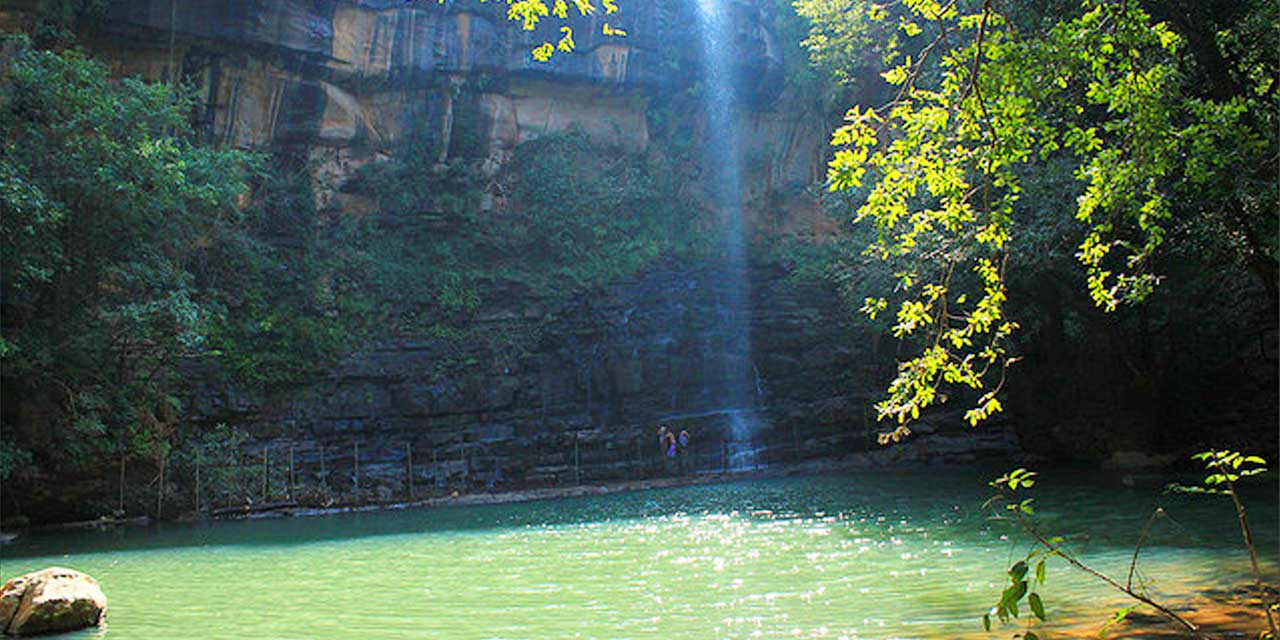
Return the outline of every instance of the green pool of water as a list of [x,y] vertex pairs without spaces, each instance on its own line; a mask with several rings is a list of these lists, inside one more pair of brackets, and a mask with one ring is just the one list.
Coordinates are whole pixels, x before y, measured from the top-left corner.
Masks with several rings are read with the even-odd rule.
[[[88,572],[102,583],[110,601],[107,628],[74,634],[75,638],[147,639],[228,638],[316,639],[403,638],[985,638],[978,619],[1004,586],[1004,570],[1028,548],[1025,538],[981,513],[989,473],[883,472],[826,477],[764,480],[497,506],[421,509],[280,520],[33,535],[0,549],[0,571],[6,578],[53,564]],[[1156,594],[1175,599],[1191,591],[1240,583],[1248,573],[1230,501],[1202,496],[1164,496],[1158,486],[1138,487],[1082,479],[1087,471],[1044,472],[1038,498],[1045,530],[1067,535],[1084,560],[1123,576],[1143,523],[1158,504],[1170,515],[1157,521],[1140,563]],[[1099,620],[1122,601],[1085,576],[1051,562],[1043,593],[1051,618],[1095,611]],[[1268,571],[1276,569],[1277,518],[1275,482],[1249,495]]]

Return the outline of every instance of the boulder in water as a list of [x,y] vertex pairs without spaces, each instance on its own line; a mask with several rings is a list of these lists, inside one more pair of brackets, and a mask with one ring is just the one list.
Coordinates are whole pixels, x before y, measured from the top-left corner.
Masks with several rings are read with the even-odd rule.
[[53,567],[8,580],[0,589],[0,629],[11,635],[24,636],[69,631],[99,625],[105,617],[107,599],[95,579],[81,572],[59,567]]

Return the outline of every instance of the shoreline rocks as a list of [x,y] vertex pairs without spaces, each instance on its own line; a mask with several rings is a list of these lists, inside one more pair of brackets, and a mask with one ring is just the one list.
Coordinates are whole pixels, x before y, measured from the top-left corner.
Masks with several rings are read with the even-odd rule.
[[52,567],[8,580],[0,589],[0,627],[7,635],[22,636],[66,632],[100,625],[105,617],[107,599],[96,580],[84,573],[61,567]]

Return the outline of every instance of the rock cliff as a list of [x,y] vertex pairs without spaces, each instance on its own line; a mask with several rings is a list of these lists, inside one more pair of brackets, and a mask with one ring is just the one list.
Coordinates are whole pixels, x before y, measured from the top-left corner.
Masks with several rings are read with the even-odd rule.
[[[722,265],[713,259],[665,257],[592,296],[552,303],[515,289],[476,317],[499,333],[537,332],[534,346],[514,352],[501,345],[395,334],[374,342],[325,375],[266,391],[218,382],[217,371],[198,369],[186,419],[200,429],[222,423],[247,432],[234,480],[244,499],[396,499],[450,491],[476,491],[615,480],[718,469],[734,465],[717,363],[730,340],[723,328]],[[601,36],[601,18],[571,20],[578,49],[540,64],[528,53],[537,43],[559,37],[554,23],[528,33],[505,19],[505,3],[368,0],[237,0],[229,2],[126,0],[112,3],[102,20],[80,26],[81,42],[123,75],[184,79],[198,89],[201,129],[212,144],[264,150],[293,157],[310,172],[318,209],[333,216],[366,214],[377,209],[376,199],[344,187],[362,166],[384,160],[410,132],[426,130],[443,140],[442,162],[463,120],[480,151],[473,160],[487,176],[499,176],[519,143],[575,129],[599,145],[648,154],[657,139],[701,134],[700,113],[681,109],[699,91],[692,1],[628,2],[618,22],[627,38]],[[871,402],[893,371],[893,343],[855,326],[832,286],[795,283],[778,265],[753,265],[750,328],[758,407],[754,462],[765,464],[847,454],[871,447]],[[740,127],[752,231],[821,240],[835,230],[801,188],[820,181],[828,122],[808,111],[778,106],[784,87],[782,54],[772,30],[772,2],[733,2]],[[996,428],[989,439],[931,447],[928,436],[896,457],[971,460],[975,449],[1008,450],[1008,434]],[[661,458],[655,430],[663,421],[690,432],[693,441],[680,462]],[[488,210],[508,206],[495,180],[481,205]],[[172,471],[170,480],[200,486],[193,466]]]

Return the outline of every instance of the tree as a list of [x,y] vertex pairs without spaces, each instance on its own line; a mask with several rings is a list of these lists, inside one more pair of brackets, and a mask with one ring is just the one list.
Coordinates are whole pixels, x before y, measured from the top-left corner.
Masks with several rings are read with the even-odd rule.
[[207,333],[223,312],[215,296],[195,284],[192,262],[197,253],[238,220],[246,170],[255,162],[249,154],[198,145],[186,117],[191,103],[185,93],[170,85],[129,79],[112,83],[102,65],[73,50],[54,52],[34,48],[23,38],[3,42],[13,52],[0,67],[0,238],[5,249],[0,270],[0,332],[5,435],[45,454],[37,463],[52,470],[103,463],[104,454],[165,456],[180,402],[173,392],[178,360],[203,351]]
[[[1043,12],[1006,13],[992,0],[976,4],[914,0],[869,12],[867,23],[891,21],[905,44],[884,51],[892,63],[882,77],[898,89],[887,105],[851,109],[831,140],[838,149],[829,169],[832,191],[866,190],[856,218],[874,226],[878,236],[867,252],[900,266],[897,274],[894,335],[914,343],[917,353],[902,364],[877,412],[896,425],[881,435],[882,442],[903,438],[922,410],[946,398],[945,386],[972,388],[977,398],[966,417],[975,424],[1002,409],[999,399],[1007,366],[1016,360],[1006,346],[1019,325],[1006,314],[1006,276],[1011,240],[1024,230],[1029,213],[1021,205],[1028,172],[1047,163],[1068,163],[1079,183],[1074,206],[1055,215],[1074,218],[1085,230],[1076,254],[1085,271],[1085,284],[1095,304],[1107,312],[1146,300],[1161,281],[1154,259],[1170,237],[1223,253],[1255,273],[1276,309],[1277,70],[1274,59],[1260,54],[1274,41],[1274,6],[1255,2],[1200,24],[1194,3],[1162,3],[1171,20],[1158,20],[1138,2],[1089,0],[1073,11],[1053,4]],[[890,295],[867,297],[863,310],[872,317],[890,308]],[[1229,67],[1224,80],[1202,80]]]

